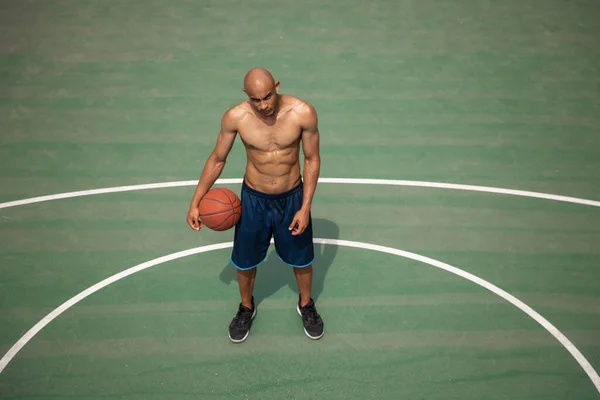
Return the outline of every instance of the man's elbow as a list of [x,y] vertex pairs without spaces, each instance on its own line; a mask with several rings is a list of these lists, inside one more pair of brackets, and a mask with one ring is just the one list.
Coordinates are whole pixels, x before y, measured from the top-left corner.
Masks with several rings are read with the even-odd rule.
[[214,165],[218,167],[224,167],[224,166],[226,162],[226,157],[224,157],[220,155],[217,153],[212,153],[209,158],[210,162]]
[[318,168],[320,165],[321,159],[320,161],[320,156],[317,154],[313,155],[305,155],[304,159],[306,164],[313,166]]

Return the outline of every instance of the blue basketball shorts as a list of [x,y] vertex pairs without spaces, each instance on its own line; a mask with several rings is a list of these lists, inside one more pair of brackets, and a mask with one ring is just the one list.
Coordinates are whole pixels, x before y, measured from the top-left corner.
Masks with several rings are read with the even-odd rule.
[[293,267],[306,267],[312,264],[314,257],[312,220],[310,216],[308,225],[303,233],[299,235],[292,235],[292,231],[288,229],[297,211],[301,208],[303,197],[303,185],[302,181],[295,187],[286,192],[279,194],[266,194],[249,187],[244,180],[242,184],[240,200],[242,204],[241,216],[234,232],[234,243],[230,262],[238,269],[245,270],[255,268],[265,259],[272,237],[274,242],[277,256],[285,263]]

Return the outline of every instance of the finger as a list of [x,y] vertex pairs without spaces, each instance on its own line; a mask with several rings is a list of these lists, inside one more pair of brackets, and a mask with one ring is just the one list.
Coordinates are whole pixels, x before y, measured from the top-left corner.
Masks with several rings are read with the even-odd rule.
[[297,229],[296,228],[297,224],[299,224],[299,221],[297,217],[293,217],[295,218],[293,219],[291,225],[290,223],[289,230]]
[[187,221],[189,226],[194,230],[199,230],[199,228],[200,228],[197,220],[196,220],[192,217],[188,217],[188,221]]
[[299,223],[297,227],[293,230],[292,234],[295,235],[299,235],[303,233],[306,227],[306,225],[305,224],[301,224]]

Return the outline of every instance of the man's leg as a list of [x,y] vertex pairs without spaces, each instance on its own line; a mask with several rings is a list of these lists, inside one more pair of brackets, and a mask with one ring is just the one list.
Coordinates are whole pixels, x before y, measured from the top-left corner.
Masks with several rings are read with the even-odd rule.
[[314,254],[314,250],[312,226],[312,218],[309,219],[308,225],[303,233],[299,235],[292,235],[288,228],[291,223],[296,212],[301,208],[303,196],[302,186],[299,186],[298,190],[294,190],[286,199],[281,221],[275,225],[274,237],[276,253],[281,260],[293,268],[299,291],[299,299],[297,305],[297,311],[301,317],[306,335],[312,339],[318,339],[323,336],[324,328],[324,323],[317,311],[314,301],[311,297]]
[[324,323],[316,308],[315,302],[311,297],[313,269],[312,262],[303,266],[297,266],[281,257],[284,262],[293,267],[294,274],[296,279],[299,293],[299,297],[297,305],[297,311],[301,318],[303,323],[305,334],[312,339],[318,339],[322,337],[324,333]]
[[238,283],[241,297],[241,304],[246,307],[252,310],[254,306],[252,300],[255,279],[257,268],[253,268],[249,270],[237,270]]
[[232,342],[239,343],[245,341],[249,334],[252,323],[257,313],[257,310],[254,302],[253,293],[254,284],[257,267],[243,270],[238,268],[237,270],[238,284],[241,297],[242,300],[238,307],[238,311],[232,320],[229,326],[229,337]]
[[252,195],[243,183],[241,196],[242,204],[242,212],[240,220],[235,227],[234,236],[234,244],[231,257],[231,263],[236,266],[239,290],[241,298],[237,313],[231,322],[229,328],[229,338],[236,343],[243,342],[248,336],[253,320],[257,313],[257,309],[254,303],[253,292],[257,266],[264,260],[270,243],[271,232],[267,224],[262,223],[265,217],[263,213],[264,207],[260,204],[263,200]]
[[294,273],[297,281],[299,293],[299,298],[297,306],[297,310],[302,319],[306,335],[312,339],[318,339],[322,337],[324,333],[324,324],[322,319],[318,313],[314,301],[311,297],[312,275],[312,264],[304,267],[294,267]]
[[300,307],[304,307],[310,302],[313,271],[312,264],[302,268],[294,267],[294,272],[297,283],[300,296]]

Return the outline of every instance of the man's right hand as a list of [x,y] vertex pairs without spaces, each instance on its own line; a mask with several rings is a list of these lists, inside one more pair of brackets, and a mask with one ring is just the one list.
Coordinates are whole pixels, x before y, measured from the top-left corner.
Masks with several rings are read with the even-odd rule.
[[190,227],[194,230],[195,230],[199,231],[203,226],[202,222],[199,219],[199,212],[197,207],[191,207],[188,212],[187,218],[187,222]]

